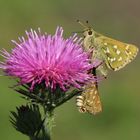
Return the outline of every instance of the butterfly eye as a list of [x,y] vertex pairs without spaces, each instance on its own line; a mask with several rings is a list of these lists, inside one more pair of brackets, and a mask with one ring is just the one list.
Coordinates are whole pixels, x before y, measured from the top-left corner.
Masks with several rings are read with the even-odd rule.
[[92,31],[88,31],[88,35],[92,35]]

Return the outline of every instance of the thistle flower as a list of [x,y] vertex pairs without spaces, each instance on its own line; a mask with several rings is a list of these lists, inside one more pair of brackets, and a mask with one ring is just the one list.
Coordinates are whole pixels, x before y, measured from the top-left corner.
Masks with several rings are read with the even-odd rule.
[[31,88],[32,90],[35,85],[36,84],[40,84],[41,82],[45,82],[46,87],[51,87],[51,89],[55,89],[58,85],[61,89],[66,90],[68,87],[73,86],[77,88],[80,88],[82,83],[83,84],[90,79],[95,80],[93,75],[88,73],[88,71],[95,65],[90,63],[89,59],[89,55],[85,52],[83,50],[81,46],[81,39],[74,35],[68,39],[64,39],[63,36],[63,31],[62,27],[58,27],[54,36],[46,34],[42,35],[40,31],[38,33],[32,30],[30,32],[26,32],[27,38],[28,39],[21,38],[23,39],[19,39],[19,43],[15,42],[17,41],[11,41],[15,44],[15,48],[13,48],[11,53],[9,53],[5,50],[1,50],[1,55],[5,58],[5,62],[0,62],[0,68],[3,69],[7,76],[12,76],[20,79],[20,84],[26,84],[30,83],[31,84]]

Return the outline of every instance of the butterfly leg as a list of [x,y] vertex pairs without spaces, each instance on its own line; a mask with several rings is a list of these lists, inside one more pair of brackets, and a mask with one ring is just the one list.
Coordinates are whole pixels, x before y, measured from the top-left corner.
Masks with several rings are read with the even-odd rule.
[[100,65],[97,69],[97,71],[98,71],[106,78],[107,78],[108,70],[106,65],[104,64]]

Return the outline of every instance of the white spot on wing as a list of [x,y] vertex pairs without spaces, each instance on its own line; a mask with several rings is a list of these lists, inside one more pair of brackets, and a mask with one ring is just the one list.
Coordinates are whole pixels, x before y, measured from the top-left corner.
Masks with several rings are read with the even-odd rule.
[[128,44],[125,48],[127,51],[129,49],[129,45]]
[[116,49],[117,49],[117,45],[112,46]]
[[93,96],[93,101],[96,97],[97,96]]
[[108,47],[106,47],[104,51],[104,53],[110,53],[110,51]]
[[122,57],[119,57],[118,61],[122,61]]
[[110,57],[106,58],[109,60],[110,60]]
[[106,41],[104,44],[105,45],[107,45]]
[[120,51],[118,50],[116,52],[118,56],[120,53]]
[[114,57],[115,58],[111,58],[110,61],[113,62],[117,59]]
[[106,52],[109,53],[110,53],[110,51],[108,47],[107,46]]
[[97,89],[94,94],[96,95],[97,93]]

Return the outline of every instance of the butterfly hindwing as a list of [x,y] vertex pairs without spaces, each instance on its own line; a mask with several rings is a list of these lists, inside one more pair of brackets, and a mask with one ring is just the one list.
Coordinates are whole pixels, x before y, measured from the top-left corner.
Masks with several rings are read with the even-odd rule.
[[86,111],[90,113],[95,115],[96,114],[102,111],[102,107],[100,98],[99,93],[97,88],[96,83],[91,83],[87,85],[86,86],[82,94],[83,94],[85,101],[84,99],[83,106],[85,107]]

